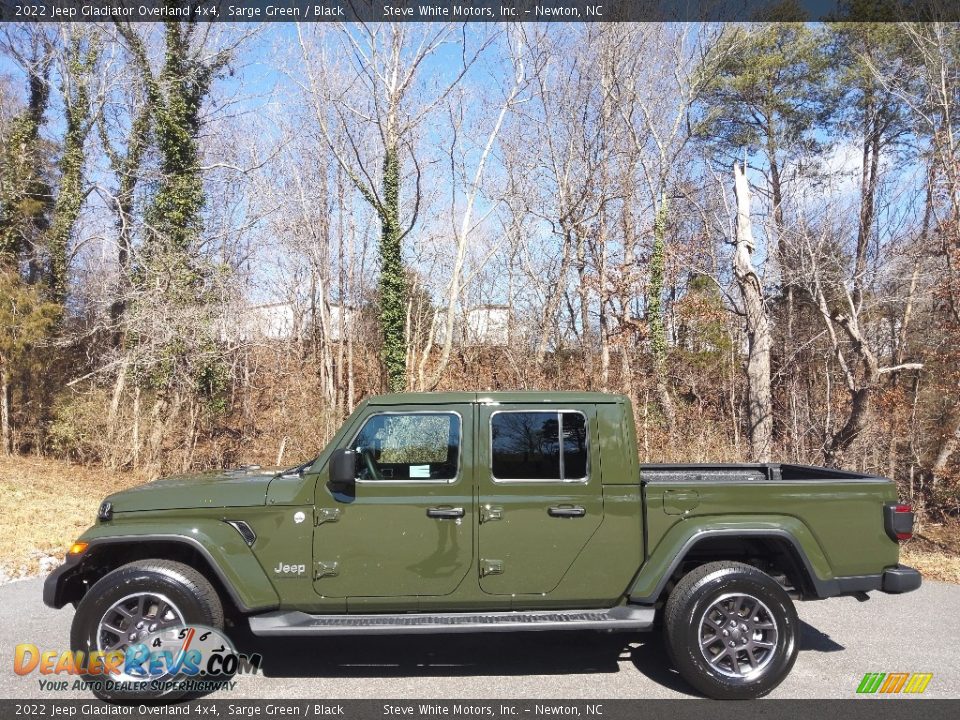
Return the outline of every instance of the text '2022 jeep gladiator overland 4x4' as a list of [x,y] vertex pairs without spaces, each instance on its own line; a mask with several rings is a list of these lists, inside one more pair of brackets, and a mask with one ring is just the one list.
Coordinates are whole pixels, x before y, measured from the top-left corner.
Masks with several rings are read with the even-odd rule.
[[299,467],[275,473],[254,468],[165,479],[107,497],[96,521],[46,581],[43,600],[52,607],[76,604],[71,641],[73,650],[122,649],[156,626],[191,623],[220,627],[225,613],[246,618],[252,632],[260,637],[372,633],[433,633],[583,629],[643,631],[661,621],[675,668],[698,690],[713,698],[751,698],[770,692],[790,671],[798,652],[798,620],[791,597],[808,600],[878,591],[901,593],[920,587],[920,574],[898,563],[898,541],[911,536],[913,515],[889,480],[864,474],[795,465],[642,465],[638,461],[632,409],[626,397],[595,393],[401,393],[363,401],[317,458]]

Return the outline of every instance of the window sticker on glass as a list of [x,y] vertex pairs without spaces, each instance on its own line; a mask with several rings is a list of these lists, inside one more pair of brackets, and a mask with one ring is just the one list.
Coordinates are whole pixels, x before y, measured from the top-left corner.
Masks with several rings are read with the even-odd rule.
[[409,468],[409,476],[411,479],[416,478],[430,478],[430,465],[411,465]]

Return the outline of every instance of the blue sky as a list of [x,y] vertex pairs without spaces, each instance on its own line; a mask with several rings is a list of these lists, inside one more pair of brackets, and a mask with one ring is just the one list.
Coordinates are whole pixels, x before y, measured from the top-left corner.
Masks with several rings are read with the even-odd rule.
[[[255,129],[256,137],[251,142],[263,143],[277,140],[280,131],[270,118],[291,117],[300,109],[290,105],[291,83],[285,72],[297,73],[298,64],[297,27],[291,23],[260,24],[257,36],[248,42],[233,65],[234,73],[219,80],[214,94],[223,104],[219,110],[210,108],[213,121],[227,114],[237,116],[230,121]],[[509,67],[505,67],[503,48],[495,44],[483,54],[467,75],[461,89],[466,94],[468,114],[473,113],[475,122],[480,119],[478,99],[500,99]],[[433,186],[427,189],[436,195],[436,205],[421,215],[417,231],[407,244],[412,258],[420,248],[414,246],[414,241],[434,236],[441,239],[449,227],[450,219],[442,213],[449,204],[446,174],[437,170]],[[424,63],[421,75],[425,87],[443,85],[459,70],[462,50],[458,44],[452,43],[443,47]],[[836,148],[829,159],[835,181],[845,177],[840,184],[841,195],[855,201],[859,169],[858,147],[847,143]],[[439,112],[424,129],[418,155],[424,163],[441,163],[442,157],[438,150],[449,139],[449,130]],[[880,224],[890,232],[900,229],[903,215],[914,219],[917,208],[905,202],[891,204]],[[475,160],[484,136],[484,123],[478,122],[476,136],[468,137],[459,149],[459,159],[468,166]],[[484,24],[466,24],[465,31],[468,46],[475,47],[489,34],[503,29]],[[54,93],[45,134],[55,138],[62,129],[59,97]],[[14,91],[24,94],[23,76],[10,59],[0,55],[0,73],[12,76]],[[93,180],[107,185],[112,181],[108,176],[97,174],[104,164],[96,149],[92,158]],[[902,168],[896,180],[913,185],[920,168],[915,165]],[[488,171],[488,179],[496,179],[504,173],[496,155]],[[542,250],[551,251],[553,241],[545,226],[540,227]],[[760,196],[754,199],[753,212],[759,222],[766,214]],[[761,242],[758,255],[762,261],[764,255],[762,223],[758,222],[754,231]],[[763,176],[754,170],[749,177],[756,187],[764,184]],[[333,31],[331,26],[307,26],[304,31]],[[492,301],[503,302],[496,284],[491,287]],[[244,32],[244,26],[234,25],[222,30],[229,33]],[[481,197],[478,215],[489,208],[488,199]],[[442,291],[442,280],[435,279],[434,292]],[[815,208],[818,198],[814,193],[809,206]],[[528,150],[532,154],[542,151],[532,145]],[[358,213],[370,213],[360,203]],[[97,196],[91,196],[91,205],[98,202]],[[526,26],[527,31],[534,31],[536,26]]]

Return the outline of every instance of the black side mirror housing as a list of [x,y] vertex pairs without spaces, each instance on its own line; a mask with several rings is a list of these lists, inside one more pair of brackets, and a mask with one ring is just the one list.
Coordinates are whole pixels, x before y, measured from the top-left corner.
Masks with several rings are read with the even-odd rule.
[[351,492],[355,485],[356,463],[356,452],[350,449],[338,449],[333,452],[329,464],[329,487],[334,492]]

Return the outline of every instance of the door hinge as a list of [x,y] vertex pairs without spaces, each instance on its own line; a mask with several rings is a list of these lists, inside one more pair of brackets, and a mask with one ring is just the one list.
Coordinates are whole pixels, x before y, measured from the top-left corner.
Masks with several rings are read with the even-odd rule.
[[480,559],[480,578],[492,575],[498,575],[503,574],[503,561],[495,559]]
[[481,507],[480,515],[480,524],[492,521],[501,520],[503,516],[503,509],[500,507],[496,507],[488,505]]
[[337,562],[328,562],[318,561],[316,564],[314,579],[319,579],[324,577],[337,576],[339,573]]
[[338,522],[340,515],[340,509],[336,508],[317,508],[315,518],[315,527],[327,522]]

